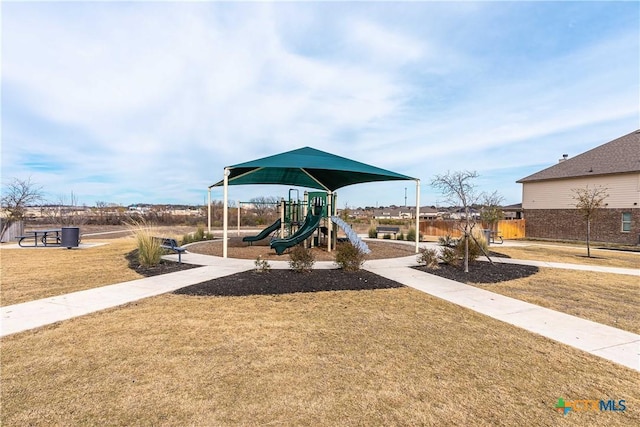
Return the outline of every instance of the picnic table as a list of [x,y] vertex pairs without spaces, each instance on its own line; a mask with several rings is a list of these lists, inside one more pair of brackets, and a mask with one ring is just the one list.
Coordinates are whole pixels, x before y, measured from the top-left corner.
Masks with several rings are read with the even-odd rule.
[[[60,246],[61,242],[61,229],[48,229],[44,230],[34,230],[25,232],[23,236],[17,236],[19,246],[24,247],[37,247],[39,242],[42,243],[42,246]],[[32,239],[34,244],[22,244],[25,240],[29,243]]]

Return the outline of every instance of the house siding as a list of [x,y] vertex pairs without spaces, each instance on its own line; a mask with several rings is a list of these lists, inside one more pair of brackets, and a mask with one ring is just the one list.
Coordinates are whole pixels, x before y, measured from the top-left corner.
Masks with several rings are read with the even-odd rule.
[[609,209],[631,209],[640,207],[640,173],[627,173],[629,174],[607,175],[583,178],[578,178],[532,182],[523,182],[523,209],[528,211],[540,209],[570,209],[575,207],[574,193],[571,189],[588,187],[593,189],[597,186],[605,187],[609,196],[605,201]]
[[[526,221],[526,237],[531,238],[586,241],[586,223],[576,209],[531,209],[525,211]],[[592,222],[591,229],[591,240],[595,242],[603,242],[630,245],[636,245],[640,243],[640,208],[608,208],[601,210]],[[631,232],[622,232],[622,212],[631,212]]]

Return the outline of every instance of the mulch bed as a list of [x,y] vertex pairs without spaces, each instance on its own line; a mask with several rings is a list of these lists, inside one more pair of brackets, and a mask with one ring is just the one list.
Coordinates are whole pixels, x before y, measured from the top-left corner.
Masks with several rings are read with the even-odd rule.
[[127,259],[129,268],[146,277],[148,277],[180,271],[193,268],[199,267],[198,265],[186,264],[163,260],[157,266],[145,267],[140,265],[138,257],[138,248],[126,254],[125,258]]
[[298,272],[291,270],[274,270],[266,272],[260,272],[253,270],[239,273],[204,282],[177,290],[176,294],[199,296],[237,296],[260,295],[273,295],[304,292],[338,291],[349,290],[366,290],[399,288],[405,286],[393,281],[364,270],[349,272],[337,269],[327,270],[313,270],[309,272]]
[[449,279],[464,283],[485,284],[502,282],[530,276],[538,272],[538,267],[525,265],[513,264],[492,264],[488,262],[473,262],[469,264],[469,272],[465,274],[463,266],[453,266],[445,264],[440,264],[440,268],[436,269],[429,269],[424,266],[420,266],[412,267],[418,270]]
[[[274,295],[294,293],[352,290],[368,290],[398,288],[405,286],[365,270],[350,272],[339,269],[321,269],[304,272],[289,270],[274,269],[266,272],[251,270],[207,281],[177,290],[175,294],[199,296],[229,296]],[[418,270],[460,282],[477,284],[496,283],[529,276],[538,272],[538,267],[512,264],[491,264],[487,262],[472,262],[469,268],[469,273],[465,273],[462,267],[440,264],[440,268],[435,270],[420,266],[412,267]],[[138,260],[138,249],[126,254],[129,267],[144,276],[149,277],[198,267],[200,266],[163,260],[159,265],[152,267],[142,267]],[[491,256],[505,256],[492,251]]]

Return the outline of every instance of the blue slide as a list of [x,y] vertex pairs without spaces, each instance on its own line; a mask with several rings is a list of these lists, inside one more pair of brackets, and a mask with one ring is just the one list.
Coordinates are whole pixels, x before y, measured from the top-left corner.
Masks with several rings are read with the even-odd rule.
[[309,213],[306,217],[304,222],[298,231],[291,236],[283,239],[275,239],[270,243],[270,247],[276,250],[277,255],[280,255],[288,248],[298,244],[310,237],[320,224],[322,216],[320,215],[312,215]]
[[252,236],[246,236],[241,239],[245,242],[252,242],[259,241],[265,238],[270,234],[280,228],[281,224],[281,220],[279,217],[273,224],[266,228],[261,231],[258,235]]

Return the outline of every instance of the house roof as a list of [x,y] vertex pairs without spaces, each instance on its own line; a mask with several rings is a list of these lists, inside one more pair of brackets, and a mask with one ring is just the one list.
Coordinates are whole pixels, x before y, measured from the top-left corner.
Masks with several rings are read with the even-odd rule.
[[640,172],[640,129],[604,144],[538,172],[516,181],[519,183],[579,177],[625,173]]

